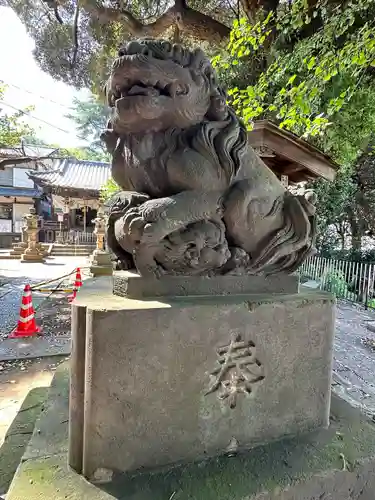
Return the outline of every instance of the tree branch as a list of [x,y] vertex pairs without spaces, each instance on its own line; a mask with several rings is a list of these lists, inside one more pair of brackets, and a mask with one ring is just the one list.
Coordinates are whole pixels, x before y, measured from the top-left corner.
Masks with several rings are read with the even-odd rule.
[[97,17],[99,21],[103,23],[111,22],[122,22],[126,27],[130,34],[141,37],[149,36],[158,37],[164,33],[167,29],[176,24],[182,32],[201,40],[212,41],[216,40],[220,41],[228,37],[230,32],[230,28],[209,16],[187,6],[185,1],[177,0],[174,5],[152,23],[144,24],[137,19],[132,13],[124,9],[117,9],[100,5],[95,5],[85,2],[84,9],[92,15]]
[[78,31],[78,27],[79,13],[80,9],[79,0],[77,0],[75,9],[73,25],[73,30],[74,50],[73,55],[71,63],[71,68],[74,68],[76,61],[79,48]]
[[258,1],[256,0],[239,0],[239,2],[245,15],[252,24],[255,20],[255,16],[258,9]]
[[222,23],[196,10],[187,7],[183,9],[175,9],[176,22],[178,25],[181,31],[191,36],[200,40],[211,41],[221,41],[229,36],[231,29]]
[[272,11],[276,11],[277,8],[281,0],[238,0],[241,6],[244,13],[251,23],[255,23],[257,13],[262,7],[267,14]]
[[239,17],[239,0],[238,0],[237,5],[237,10],[233,7],[230,1],[231,0],[226,0],[226,3],[228,7],[233,13],[236,19],[240,18]]
[[60,24],[63,24],[63,21],[58,11],[58,7],[56,4],[54,7],[54,13],[57,20]]
[[[48,7],[50,9],[54,11],[54,14],[57,21],[61,24],[63,24],[63,21],[59,13],[58,8],[59,4],[57,0],[42,0]],[[48,13],[48,8],[47,11]]]

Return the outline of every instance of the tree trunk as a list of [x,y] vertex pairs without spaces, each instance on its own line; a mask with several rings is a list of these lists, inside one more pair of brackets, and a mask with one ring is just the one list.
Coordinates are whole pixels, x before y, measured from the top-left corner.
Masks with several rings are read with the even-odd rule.
[[354,212],[351,208],[347,208],[348,214],[348,216],[351,229],[351,245],[353,250],[357,250],[360,251],[361,249],[361,239],[363,235],[361,230],[361,226]]

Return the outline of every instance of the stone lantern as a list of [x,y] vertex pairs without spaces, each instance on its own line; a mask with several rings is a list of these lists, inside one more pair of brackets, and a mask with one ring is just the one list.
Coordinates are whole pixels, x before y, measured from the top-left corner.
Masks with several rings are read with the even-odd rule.
[[105,214],[102,206],[100,206],[97,213],[97,217],[92,221],[95,226],[94,233],[96,237],[96,248],[91,256],[91,262],[90,271],[94,276],[103,275],[112,275],[113,271],[113,266],[109,252],[105,248],[105,233],[107,218]]
[[39,217],[36,213],[35,208],[30,208],[29,213],[24,215],[27,237],[27,247],[24,252],[21,256],[21,262],[44,262],[44,259],[39,250],[38,245],[37,236],[39,231],[38,224]]

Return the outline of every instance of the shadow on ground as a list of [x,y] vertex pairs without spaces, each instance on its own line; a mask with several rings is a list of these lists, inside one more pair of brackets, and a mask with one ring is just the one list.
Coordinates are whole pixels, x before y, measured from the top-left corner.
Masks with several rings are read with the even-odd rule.
[[48,387],[39,387],[31,390],[26,397],[16,417],[9,428],[0,451],[0,494],[6,493],[31,437],[34,429],[35,423],[41,412],[48,393]]

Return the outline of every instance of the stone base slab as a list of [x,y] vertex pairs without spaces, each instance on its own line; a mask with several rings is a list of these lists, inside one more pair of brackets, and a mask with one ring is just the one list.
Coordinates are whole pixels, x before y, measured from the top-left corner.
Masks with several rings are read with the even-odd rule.
[[137,298],[181,296],[208,296],[246,294],[275,294],[279,293],[286,294],[298,293],[299,289],[299,279],[298,275],[292,275],[282,274],[271,276],[230,276],[232,275],[207,277],[199,276],[174,276],[166,275],[159,279],[141,277],[138,273],[127,271],[116,271],[113,276],[113,294],[124,297]]
[[31,262],[35,263],[38,262],[43,263],[46,261],[45,260],[41,254],[37,251],[36,252],[32,252],[26,253],[26,252],[21,255],[21,262]]
[[229,450],[245,449],[289,435],[295,435],[328,425],[334,322],[334,300],[330,294],[313,292],[289,295],[242,295],[207,297],[183,297],[155,300],[139,300],[117,297],[111,293],[110,280],[102,278],[85,284],[73,305],[72,328],[73,341],[72,354],[70,465],[90,479],[99,468],[124,471],[153,468],[222,454]]
[[21,256],[25,251],[27,247],[27,245],[15,245],[11,251],[10,252],[11,255],[17,255]]
[[69,370],[66,364],[58,368],[45,409],[37,423],[25,456],[17,471],[7,495],[7,500],[38,500],[52,498],[56,500],[165,500],[173,499],[182,500],[304,500],[373,500],[375,488],[375,460],[373,456],[375,445],[375,426],[358,411],[336,396],[332,398],[330,428],[297,438],[287,439],[254,449],[250,452],[203,461],[163,471],[135,475],[119,474],[100,485],[91,484],[67,466],[67,447]]
[[94,277],[99,276],[111,276],[113,273],[113,266],[111,265],[97,265],[91,264],[90,268],[90,272]]
[[91,256],[90,271],[94,276],[111,276],[113,273],[113,265],[110,254],[108,252],[99,250],[95,250]]

